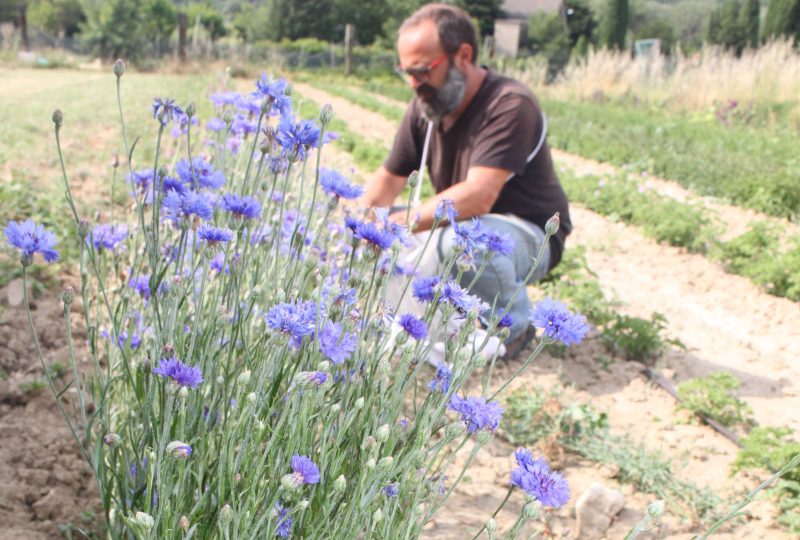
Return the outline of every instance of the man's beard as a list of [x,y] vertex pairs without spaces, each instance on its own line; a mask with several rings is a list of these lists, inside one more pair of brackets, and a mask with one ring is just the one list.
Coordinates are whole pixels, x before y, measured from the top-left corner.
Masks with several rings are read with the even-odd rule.
[[454,64],[450,63],[445,81],[441,88],[437,89],[427,83],[421,85],[415,90],[424,117],[431,122],[437,123],[456,109],[463,99],[466,88],[466,77]]

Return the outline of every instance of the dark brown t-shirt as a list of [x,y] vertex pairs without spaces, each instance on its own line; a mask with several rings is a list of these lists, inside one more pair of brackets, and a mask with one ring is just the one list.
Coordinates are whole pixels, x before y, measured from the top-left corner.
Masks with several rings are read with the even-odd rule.
[[[539,142],[545,127],[540,105],[533,94],[521,83],[487,70],[487,75],[475,96],[456,122],[444,131],[440,123],[434,126],[426,166],[437,193],[466,178],[470,166],[482,166],[508,169],[515,175],[506,183],[492,209],[491,213],[512,214],[532,222],[544,228],[546,222],[556,211],[560,212],[561,225],[557,235],[551,237],[551,267],[559,262],[563,251],[565,239],[571,230],[567,199],[554,170],[549,146],[546,139],[531,162],[526,161]],[[409,105],[394,141],[392,150],[384,165],[390,173],[406,177],[419,168],[427,125],[415,98]]]

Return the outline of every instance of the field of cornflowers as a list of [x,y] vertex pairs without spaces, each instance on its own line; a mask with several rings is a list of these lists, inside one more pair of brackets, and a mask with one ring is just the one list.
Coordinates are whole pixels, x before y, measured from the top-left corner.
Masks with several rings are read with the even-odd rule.
[[[621,303],[603,294],[608,274],[596,275],[576,248],[539,291],[521,291],[539,299],[531,319],[541,336],[518,364],[506,364],[490,353],[493,335],[503,336],[506,320],[463,290],[453,278],[492,249],[509,249],[474,225],[451,223],[462,235],[464,252],[448,261],[453,275],[421,276],[399,256],[414,232],[354,203],[363,173],[375,165],[388,142],[366,134],[345,107],[319,107],[310,91],[266,76],[247,86],[165,78],[181,99],[155,98],[151,109],[124,107],[129,98],[142,105],[142,88],[117,66],[121,105],[113,109],[100,131],[121,136],[119,159],[100,169],[103,180],[94,184],[71,173],[73,152],[90,159],[93,145],[74,145],[86,126],[74,126],[68,101],[50,118],[47,151],[55,156],[47,173],[50,189],[67,192],[62,214],[23,186],[7,192],[36,210],[30,222],[22,204],[4,212],[10,282],[20,275],[34,284],[22,287],[38,339],[41,376],[19,396],[10,391],[1,404],[32,403],[42,383],[54,390],[83,460],[90,465],[96,495],[79,498],[87,514],[59,527],[65,538],[77,535],[142,538],[330,538],[505,537],[588,533],[577,502],[591,479],[618,483],[630,499],[608,537],[634,537],[649,529],[662,538],[674,532],[739,531],[742,521],[725,521],[755,496],[771,472],[788,472],[797,449],[790,429],[754,431],[739,455],[713,441],[705,458],[691,454],[692,466],[723,472],[734,458],[747,488],[717,496],[686,478],[676,463],[689,458],[679,452],[660,454],[647,447],[654,432],[675,430],[708,445],[709,427],[679,424],[661,397],[646,393],[660,419],[628,413],[638,425],[619,435],[621,415],[600,413],[561,387],[572,382],[593,395],[592,402],[607,408],[601,392],[623,401],[632,397],[599,388],[636,383],[640,365],[676,366],[672,340],[663,334],[672,321],[658,314],[626,315]],[[584,203],[612,184],[597,213],[653,230],[652,238],[708,255],[714,225],[701,216],[696,230],[679,220],[646,220],[654,215],[684,215],[623,179],[574,179],[561,173],[573,201]],[[400,105],[383,94],[403,95],[397,85],[328,81],[320,87],[395,122]],[[713,418],[736,402],[729,391],[698,378],[690,409]],[[75,267],[60,300],[61,323],[38,320],[48,286]],[[769,493],[789,529],[796,525],[794,475]],[[446,343],[445,363],[433,367],[425,361],[438,337]],[[59,515],[42,503],[52,492],[34,502],[35,522]],[[19,138],[13,143],[31,155],[42,150],[38,141]],[[398,309],[403,298],[412,298],[425,308],[417,314]],[[54,332],[67,336],[57,362],[53,362]],[[328,161],[344,162],[343,150],[361,170],[329,167]],[[755,416],[764,421],[764,401],[753,393]],[[584,468],[563,452],[609,469]],[[783,537],[784,530],[766,527],[753,534]],[[439,226],[456,220],[444,205]],[[649,208],[626,217],[625,205]],[[741,372],[745,392],[753,392],[752,382]],[[25,471],[20,477],[34,485],[36,477]],[[577,224],[587,220],[577,204]],[[746,243],[737,260],[749,259]]]

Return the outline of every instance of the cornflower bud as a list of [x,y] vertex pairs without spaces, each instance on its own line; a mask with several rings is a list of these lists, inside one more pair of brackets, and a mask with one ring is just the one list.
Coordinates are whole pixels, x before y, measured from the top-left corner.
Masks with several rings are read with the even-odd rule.
[[188,387],[184,386],[181,386],[180,390],[178,391],[178,395],[180,399],[185,400],[188,396],[189,394]]
[[103,442],[108,446],[114,448],[120,445],[122,441],[121,437],[115,433],[107,433],[103,438]]
[[331,413],[336,414],[341,410],[341,406],[340,403],[334,403],[330,408]]
[[90,232],[90,225],[88,221],[84,220],[80,220],[78,226],[78,234],[82,240],[87,238]]
[[386,469],[390,468],[393,464],[394,460],[392,456],[384,456],[378,463],[378,467],[382,469]]
[[174,356],[174,347],[171,343],[166,343],[162,348],[162,354],[166,357],[168,358]]
[[237,378],[238,383],[243,386],[245,386],[249,383],[251,376],[251,371],[249,370],[244,370]]
[[304,371],[297,374],[295,378],[295,383],[302,388],[314,388],[322,385],[328,380],[328,375],[321,371]]
[[487,362],[487,359],[485,355],[481,353],[475,353],[472,357],[472,365],[477,368],[481,368],[485,366]]
[[248,394],[246,398],[247,402],[251,405],[255,405],[258,401],[258,397],[257,393],[253,392],[252,392]]
[[401,332],[396,336],[395,341],[396,345],[400,346],[401,348],[408,340],[408,334],[405,332]]
[[330,362],[326,360],[318,363],[317,368],[318,371],[321,372],[330,373],[331,366],[331,362]]
[[126,70],[126,65],[122,59],[117,59],[114,64],[112,70],[117,79],[120,79]]
[[190,522],[187,516],[183,515],[179,520],[179,526],[184,532],[188,531],[188,530],[190,526]]
[[31,265],[33,261],[33,259],[32,255],[27,253],[23,253],[20,258],[20,261],[23,267],[27,267]]
[[54,123],[56,127],[56,129],[60,129],[63,123],[63,112],[59,109],[55,109],[52,115],[52,120]]
[[366,465],[367,469],[371,470],[375,468],[377,463],[375,459],[373,458],[371,458],[367,460]]
[[379,507],[373,514],[372,518],[376,523],[380,522],[383,518],[383,513],[382,511]]
[[384,424],[379,427],[376,433],[376,439],[382,443],[387,441],[389,437],[390,433],[390,428],[388,424]]
[[327,126],[333,118],[334,114],[333,107],[329,104],[324,104],[319,114],[319,118],[320,122],[323,127]]
[[491,441],[492,436],[490,432],[485,430],[480,430],[476,436],[477,443],[483,446],[487,444]]
[[333,487],[335,493],[340,494],[344,492],[347,486],[347,481],[344,475],[339,475],[334,482]]
[[656,500],[649,504],[647,508],[647,513],[651,518],[656,519],[660,517],[664,514],[665,506],[665,500]]
[[167,445],[166,450],[167,454],[174,458],[178,458],[182,459],[187,458],[192,454],[192,450],[191,446],[187,444],[180,441],[172,441]]
[[234,516],[234,512],[229,504],[225,504],[222,508],[219,513],[219,520],[222,525],[225,526],[229,525],[233,520]]
[[510,329],[508,328],[501,328],[497,334],[500,339],[504,341],[507,340],[510,335]]
[[542,504],[538,501],[533,501],[525,504],[522,511],[523,516],[527,519],[534,519],[538,517],[540,513]]
[[419,173],[418,171],[414,171],[409,175],[407,183],[408,184],[410,188],[415,188],[419,182]]
[[144,512],[139,511],[135,513],[134,519],[134,523],[143,529],[148,531],[153,528],[155,522],[152,516]]
[[416,515],[422,515],[424,511],[425,508],[423,503],[419,503],[415,508],[414,511]]
[[370,449],[376,446],[377,442],[376,438],[370,435],[366,439],[364,446],[365,449]]
[[447,435],[452,437],[456,437],[462,434],[466,429],[466,424],[462,421],[458,421],[452,423],[447,426],[446,431]]
[[62,294],[62,300],[65,306],[68,307],[72,304],[74,300],[75,292],[74,288],[70,286],[66,286]]
[[490,519],[486,522],[485,527],[489,535],[493,535],[495,532],[497,528],[497,526],[496,521],[492,518],[488,518]]
[[354,403],[354,409],[359,410],[363,408],[365,404],[365,401],[363,397],[359,397]]
[[560,225],[560,212],[555,212],[553,216],[547,220],[545,227],[545,233],[548,235],[554,235],[558,232]]
[[302,499],[298,504],[297,506],[298,510],[304,510],[308,507],[310,503],[309,503],[308,499]]

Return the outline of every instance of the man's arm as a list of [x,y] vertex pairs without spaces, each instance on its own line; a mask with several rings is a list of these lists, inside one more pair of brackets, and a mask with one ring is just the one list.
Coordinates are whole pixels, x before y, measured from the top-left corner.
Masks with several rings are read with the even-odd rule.
[[402,191],[407,181],[406,177],[395,175],[391,173],[382,165],[373,175],[366,184],[364,194],[361,200],[361,204],[366,207],[392,207],[396,198]]
[[[417,209],[412,209],[412,219],[415,214],[419,213],[419,221],[415,230],[417,232],[428,230],[433,226],[435,208],[442,199],[452,199],[460,220],[483,215],[490,212],[509,176],[511,171],[498,168],[478,166],[473,166],[468,169],[466,181],[456,183],[420,205]],[[405,218],[405,211],[391,215],[395,221],[403,222]]]

